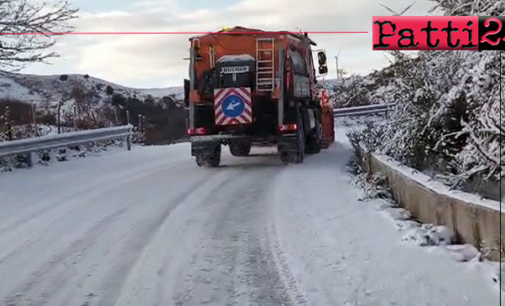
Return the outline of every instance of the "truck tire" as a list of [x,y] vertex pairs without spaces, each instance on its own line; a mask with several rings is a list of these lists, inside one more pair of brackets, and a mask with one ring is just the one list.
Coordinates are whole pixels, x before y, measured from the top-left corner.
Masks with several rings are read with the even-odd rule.
[[197,155],[196,158],[196,162],[199,167],[205,167],[210,168],[217,167],[220,165],[221,157],[221,145],[217,145],[213,150],[210,155]]
[[303,163],[305,155],[306,138],[304,125],[303,116],[303,111],[300,107],[300,109],[298,113],[298,128],[299,126],[297,133],[298,139],[298,143],[296,155],[294,157],[294,163],[297,164]]
[[288,152],[281,152],[280,155],[281,162],[285,165],[287,165],[291,163],[293,158],[292,159],[292,154],[291,154]]
[[322,148],[322,125],[320,121],[317,121],[316,124],[315,130],[307,137],[307,141],[305,149],[305,153],[308,154],[319,154]]
[[240,157],[243,156],[247,156],[250,154],[251,148],[251,143],[248,141],[233,141],[235,142],[230,142],[229,145],[230,153],[234,156]]

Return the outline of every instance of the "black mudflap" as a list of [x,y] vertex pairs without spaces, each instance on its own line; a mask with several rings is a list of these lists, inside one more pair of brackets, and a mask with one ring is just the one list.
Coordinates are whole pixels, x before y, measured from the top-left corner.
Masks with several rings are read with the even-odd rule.
[[278,140],[278,151],[281,152],[296,152],[298,151],[298,147],[297,142],[298,141],[297,134],[288,134],[286,135],[281,135]]
[[195,141],[191,142],[191,155],[194,156],[202,156],[200,157],[208,156],[212,155],[216,148],[216,147],[221,145],[219,141]]
[[196,162],[199,167],[212,167],[210,168],[218,167],[221,161],[221,143],[218,141],[197,141],[192,143],[191,149],[192,153],[192,156],[195,156]]

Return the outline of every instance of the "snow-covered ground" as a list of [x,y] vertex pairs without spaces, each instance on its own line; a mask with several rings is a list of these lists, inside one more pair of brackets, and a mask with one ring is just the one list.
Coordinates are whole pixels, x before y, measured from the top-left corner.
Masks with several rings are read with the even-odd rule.
[[74,160],[49,166],[0,174],[0,274],[3,280],[0,289],[0,304],[11,305],[354,305],[499,305],[499,294],[484,270],[484,265],[457,262],[444,251],[434,252],[403,242],[404,234],[392,225],[379,201],[360,201],[361,191],[353,185],[345,166],[352,152],[342,130],[338,128],[337,141],[329,150],[307,158],[304,164],[285,167],[269,148],[256,149],[251,157],[237,159],[224,150],[223,166],[215,169],[198,168],[191,157],[188,143],[166,146],[136,147],[130,152],[121,150],[106,152],[101,156]]

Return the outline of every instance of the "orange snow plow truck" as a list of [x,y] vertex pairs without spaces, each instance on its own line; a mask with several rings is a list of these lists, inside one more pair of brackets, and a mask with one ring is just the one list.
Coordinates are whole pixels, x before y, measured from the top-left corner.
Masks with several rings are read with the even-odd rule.
[[[218,167],[221,159],[221,147],[227,144],[233,156],[248,156],[253,145],[267,145],[276,146],[283,164],[302,163],[306,154],[316,154],[334,142],[333,111],[327,92],[318,90],[316,77],[327,74],[326,55],[324,51],[313,51],[310,46],[316,46],[306,33],[272,32],[237,27],[197,37],[190,38],[190,54],[189,77],[184,83],[186,104],[189,109],[188,132],[191,142],[191,153],[196,159],[197,166]],[[317,52],[319,67],[317,76],[314,66],[312,52]]]

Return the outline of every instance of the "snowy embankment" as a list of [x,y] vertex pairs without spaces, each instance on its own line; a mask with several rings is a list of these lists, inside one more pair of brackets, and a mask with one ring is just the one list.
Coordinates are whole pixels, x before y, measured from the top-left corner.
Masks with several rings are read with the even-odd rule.
[[[370,181],[372,173],[380,175],[384,178],[374,177],[374,184],[380,183],[381,186],[387,186],[394,199],[403,207],[411,211],[416,219],[426,223],[433,223],[447,226],[454,234],[455,240],[475,246],[483,254],[478,254],[478,258],[484,258],[495,261],[499,261],[501,257],[502,244],[501,231],[501,220],[503,212],[499,201],[483,198],[475,194],[453,190],[431,177],[403,165],[389,157],[375,153],[369,155],[365,153],[366,149],[362,147],[359,159],[355,164],[361,164],[354,169],[363,172],[369,172],[361,175],[362,179]],[[425,233],[414,233],[410,239],[423,240],[422,244],[438,243],[438,237],[432,235],[432,231],[443,230],[447,239],[448,229],[434,227],[429,229],[423,228]],[[351,133],[353,145],[357,147],[356,133]],[[368,139],[364,142],[372,142],[373,140]],[[378,182],[377,178],[383,181]]]
[[[457,244],[456,234],[446,226],[420,222],[415,219],[411,212],[399,206],[392,198],[391,190],[387,187],[386,178],[382,173],[377,172],[370,176],[365,173],[358,174],[352,183],[361,189],[359,200],[372,203],[387,219],[391,221],[402,234],[401,241],[405,243],[423,247],[431,252],[446,256],[460,262],[469,262],[467,269],[474,269],[479,271],[495,284],[498,291],[500,280],[500,263],[486,260],[487,254],[484,254],[471,244]],[[500,212],[500,207],[498,202],[481,198],[477,195],[451,190],[446,186],[421,173],[415,171],[396,162],[387,157],[378,155],[375,157],[395,171],[399,171],[413,182],[417,182],[427,190],[431,190],[435,193],[459,200],[463,203],[469,203]],[[362,128],[359,124],[351,128],[338,128],[341,140],[347,137],[345,135],[348,131]],[[505,298],[505,285],[501,285],[502,294]],[[481,222],[481,220],[474,220],[470,218],[474,222]],[[505,271],[505,265],[501,269]]]
[[383,200],[360,201],[360,189],[354,186],[345,166],[352,153],[344,135],[338,130],[337,142],[329,149],[308,157],[302,165],[284,166],[272,148],[256,148],[248,158],[233,158],[227,150],[223,150],[223,166],[216,169],[199,169],[191,158],[189,144],[135,148],[131,151],[116,151],[97,158],[81,159],[48,167],[0,174],[0,274],[10,281],[0,285],[0,300],[8,305],[157,305],[414,305],[497,305],[500,297],[489,284],[490,280],[474,266],[458,262],[442,254],[431,254],[402,242],[403,233],[395,229],[387,219],[381,217]]
[[499,212],[503,212],[500,202],[485,198],[476,194],[469,193],[458,190],[452,190],[441,182],[435,180],[431,177],[427,175],[405,166],[400,163],[393,161],[388,156],[376,154],[375,158],[386,165],[393,170],[398,172],[412,180],[420,184],[439,195],[443,195],[460,200],[460,201],[472,203],[479,207],[484,207]]

